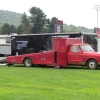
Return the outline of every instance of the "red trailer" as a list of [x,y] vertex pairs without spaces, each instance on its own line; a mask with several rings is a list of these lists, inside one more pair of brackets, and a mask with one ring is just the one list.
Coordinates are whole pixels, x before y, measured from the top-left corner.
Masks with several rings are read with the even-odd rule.
[[88,68],[93,69],[97,69],[99,64],[100,64],[100,53],[95,52],[89,44],[82,44],[82,42],[81,38],[67,38],[55,37],[53,40],[53,49],[51,50],[38,52],[38,53],[23,54],[21,55],[11,56],[7,57],[6,61],[9,65],[12,64],[23,64],[28,67],[31,67],[33,65],[47,65],[54,66],[56,68],[60,68],[61,66],[74,65],[87,65]]

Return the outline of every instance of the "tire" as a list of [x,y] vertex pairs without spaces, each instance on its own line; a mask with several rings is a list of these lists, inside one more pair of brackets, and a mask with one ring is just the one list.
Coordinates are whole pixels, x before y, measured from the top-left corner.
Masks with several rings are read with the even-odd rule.
[[90,59],[87,63],[87,67],[90,69],[95,70],[93,69],[98,69],[98,64],[96,60],[92,59]]
[[32,65],[32,60],[30,58],[26,58],[24,61],[24,66],[27,67],[32,67],[33,63]]

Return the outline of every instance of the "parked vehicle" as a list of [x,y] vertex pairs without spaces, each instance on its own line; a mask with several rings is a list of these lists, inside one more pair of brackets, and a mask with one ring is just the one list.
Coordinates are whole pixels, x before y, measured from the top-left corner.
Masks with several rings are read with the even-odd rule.
[[5,57],[11,55],[11,36],[14,36],[18,34],[16,33],[12,33],[9,35],[0,35],[0,57]]
[[[88,44],[84,43],[82,43],[82,38],[72,38],[60,36],[55,36],[53,35],[51,39],[52,39],[52,41],[51,43],[48,34],[46,38],[45,37],[43,38],[42,36],[42,40],[38,39],[40,38],[40,34],[37,39],[38,41],[37,43],[35,35],[33,40],[32,41],[32,37],[25,37],[25,35],[23,40],[22,37],[18,38],[17,35],[15,38],[14,36],[11,38],[13,43],[11,44],[13,48],[12,49],[12,56],[7,57],[6,62],[9,64],[7,65],[14,64],[23,64],[27,67],[30,67],[34,65],[47,65],[54,66],[56,68],[60,68],[61,66],[74,65],[81,65],[86,66],[90,69],[97,69],[99,64],[100,64],[100,53],[94,51],[92,47]],[[45,39],[45,43],[44,41]],[[31,41],[28,41],[29,40]],[[15,44],[17,45],[14,45]]]
[[11,39],[10,41],[11,36],[9,35],[0,35],[0,57],[8,56],[11,55]]

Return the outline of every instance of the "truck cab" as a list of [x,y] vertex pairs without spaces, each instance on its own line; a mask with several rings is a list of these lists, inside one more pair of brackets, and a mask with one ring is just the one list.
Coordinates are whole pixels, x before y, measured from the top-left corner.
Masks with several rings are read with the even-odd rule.
[[67,61],[69,65],[74,65],[72,64],[77,65],[87,65],[88,68],[93,69],[97,69],[97,65],[98,65],[100,61],[99,57],[100,59],[100,54],[99,53],[94,51],[92,47],[88,44],[71,44],[69,47],[69,49],[67,59],[69,61]]
[[[100,53],[93,50],[93,49],[90,45],[85,43],[83,44],[81,40],[78,38],[73,38],[75,39],[71,38],[64,38],[66,39],[62,38],[56,38],[54,41],[54,50],[57,52],[56,57],[57,60],[56,61],[57,65],[64,65],[62,66],[71,65],[77,65],[86,66],[90,69],[97,69],[99,64],[100,64]],[[65,56],[66,54],[66,58]]]

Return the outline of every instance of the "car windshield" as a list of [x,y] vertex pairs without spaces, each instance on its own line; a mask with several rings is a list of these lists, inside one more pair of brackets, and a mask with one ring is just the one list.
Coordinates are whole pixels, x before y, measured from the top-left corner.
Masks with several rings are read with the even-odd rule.
[[93,48],[89,45],[82,45],[80,46],[84,52],[94,52]]

